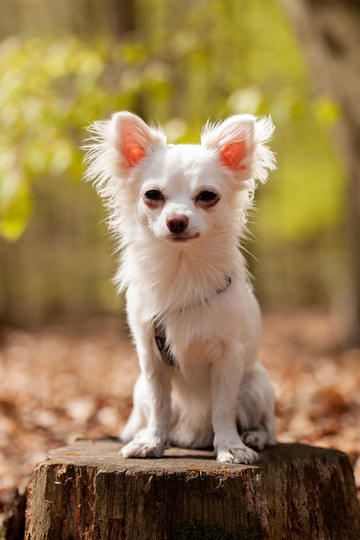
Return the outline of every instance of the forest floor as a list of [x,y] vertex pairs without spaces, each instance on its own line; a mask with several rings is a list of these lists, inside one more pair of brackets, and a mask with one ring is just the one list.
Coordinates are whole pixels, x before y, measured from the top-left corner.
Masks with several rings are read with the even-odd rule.
[[[5,329],[0,336],[0,523],[6,507],[14,498],[16,489],[23,490],[29,481],[35,464],[45,458],[47,450],[73,442],[77,437],[95,438],[110,434],[117,435],[124,424],[131,408],[131,391],[138,372],[136,355],[128,337],[120,322],[112,317],[92,320],[76,328],[68,324],[44,327],[36,331]],[[268,369],[276,390],[279,440],[283,442],[301,442],[319,446],[334,448],[347,452],[354,467],[357,484],[360,490],[360,350],[340,351],[336,346],[334,331],[330,317],[323,312],[305,311],[265,313],[264,318],[264,331],[261,359]]]

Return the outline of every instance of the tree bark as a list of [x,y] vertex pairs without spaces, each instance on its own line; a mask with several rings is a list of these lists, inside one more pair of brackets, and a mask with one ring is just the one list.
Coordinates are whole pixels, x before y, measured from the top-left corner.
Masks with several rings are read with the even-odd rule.
[[301,538],[343,540],[360,538],[359,519],[359,508],[351,465],[346,455],[338,451],[293,444],[281,444],[265,450],[258,465],[251,466],[217,463],[211,451],[168,449],[161,459],[135,459],[125,460],[118,455],[120,444],[115,441],[104,440],[95,442],[79,441],[74,445],[51,452],[49,458],[37,466],[33,483],[32,500],[28,502],[26,533],[26,540],[115,539],[157,540],[162,539],[268,539],[277,540]]
[[[25,520],[25,513],[27,501],[28,491],[27,489],[20,493],[17,492],[13,501],[9,506],[11,507],[7,509],[7,518],[4,524],[3,533],[5,540],[23,540],[24,536]],[[0,527],[0,538],[2,539],[1,533],[2,532]]]
[[282,0],[282,3],[302,47],[315,85],[315,90],[320,94],[328,97],[339,104],[342,116],[334,132],[336,145],[339,149],[345,167],[348,180],[347,201],[348,212],[346,216],[349,235],[345,242],[349,247],[351,266],[351,285],[346,316],[346,334],[344,338],[345,345],[356,346],[360,345],[360,201],[360,34],[360,3],[356,0]]

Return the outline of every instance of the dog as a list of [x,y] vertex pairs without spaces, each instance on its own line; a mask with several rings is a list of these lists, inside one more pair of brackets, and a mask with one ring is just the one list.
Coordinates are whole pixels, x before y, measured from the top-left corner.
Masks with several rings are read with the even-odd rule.
[[274,394],[267,372],[257,359],[261,333],[261,317],[238,241],[246,232],[247,214],[252,205],[253,193],[258,182],[265,183],[270,169],[275,169],[275,157],[266,144],[272,135],[274,127],[270,118],[259,119],[251,115],[235,115],[218,124],[207,123],[202,132],[200,144],[169,144],[161,127],[150,126],[131,112],[117,112],[110,120],[96,122],[90,126],[90,138],[86,146],[87,178],[94,182],[109,211],[109,227],[114,233],[122,259],[115,279],[119,289],[126,291],[128,321],[137,351],[141,372],[134,388],[132,412],[120,437],[125,444],[120,451],[124,458],[161,457],[167,443],[178,446],[202,448],[214,446],[217,461],[250,464],[258,459],[257,450],[276,443],[276,426],[274,414]]

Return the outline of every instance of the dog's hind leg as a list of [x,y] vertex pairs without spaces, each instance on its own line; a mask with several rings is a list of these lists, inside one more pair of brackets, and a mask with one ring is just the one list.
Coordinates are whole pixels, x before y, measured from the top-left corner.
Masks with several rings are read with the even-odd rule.
[[147,421],[146,409],[144,401],[144,393],[142,375],[140,375],[135,384],[133,394],[133,408],[128,420],[120,435],[120,439],[124,442],[128,442],[132,440],[137,432],[146,427]]
[[275,405],[275,399],[273,389],[266,370],[261,364],[256,363],[253,369],[245,378],[242,384],[237,407],[237,422],[240,436],[244,444],[261,451],[265,446],[276,444],[276,424],[274,411]]
[[252,429],[241,432],[240,435],[241,440],[248,446],[258,451],[263,450],[265,446],[271,446],[276,444],[276,439],[269,429],[259,427],[259,429]]

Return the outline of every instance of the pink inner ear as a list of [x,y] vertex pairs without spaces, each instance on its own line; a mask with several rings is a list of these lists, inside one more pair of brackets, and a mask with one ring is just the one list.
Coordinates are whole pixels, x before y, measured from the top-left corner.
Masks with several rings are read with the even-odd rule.
[[146,152],[143,146],[134,138],[132,134],[128,133],[123,133],[121,143],[121,151],[126,160],[127,161],[121,164],[125,167],[132,167],[138,164],[145,156]]
[[237,142],[228,144],[221,150],[220,157],[224,165],[233,170],[242,169],[246,167],[241,165],[241,160],[245,157],[246,153],[246,144],[245,140]]

